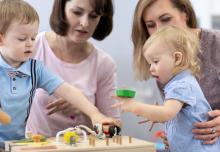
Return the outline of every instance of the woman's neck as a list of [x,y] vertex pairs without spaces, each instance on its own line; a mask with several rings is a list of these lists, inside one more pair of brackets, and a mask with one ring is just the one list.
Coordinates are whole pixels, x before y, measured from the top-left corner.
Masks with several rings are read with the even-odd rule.
[[57,57],[61,60],[65,62],[72,63],[76,64],[79,63],[85,59],[91,54],[93,45],[88,42],[82,43],[75,43],[67,39],[69,38],[61,36],[60,36],[54,33],[49,33],[45,35],[47,36],[46,37],[52,50]]

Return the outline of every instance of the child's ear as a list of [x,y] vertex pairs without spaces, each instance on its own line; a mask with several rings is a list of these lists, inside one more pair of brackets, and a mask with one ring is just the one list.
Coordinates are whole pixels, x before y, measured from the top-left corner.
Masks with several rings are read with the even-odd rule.
[[183,56],[182,52],[174,52],[173,55],[175,62],[176,67],[177,66],[181,64],[182,62]]

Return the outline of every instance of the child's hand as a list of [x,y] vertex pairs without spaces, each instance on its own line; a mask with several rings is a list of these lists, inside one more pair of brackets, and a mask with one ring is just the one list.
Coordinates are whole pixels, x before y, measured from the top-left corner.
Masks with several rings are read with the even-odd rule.
[[94,114],[94,115],[90,117],[93,125],[98,124],[96,123],[102,124],[115,125],[119,127],[121,126],[121,124],[120,120],[114,118],[108,117],[100,113],[98,114]]
[[120,102],[113,105],[111,106],[114,108],[118,108],[122,111],[127,112],[133,112],[134,108],[133,108],[135,103],[133,99],[131,98],[127,98],[115,96],[114,95],[111,97],[119,101]]

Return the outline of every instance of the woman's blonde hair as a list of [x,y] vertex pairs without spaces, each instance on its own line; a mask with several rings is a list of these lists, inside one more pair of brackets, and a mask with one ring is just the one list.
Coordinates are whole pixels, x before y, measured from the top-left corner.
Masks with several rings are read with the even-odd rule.
[[0,34],[6,34],[7,31],[12,22],[14,22],[14,21],[26,24],[37,22],[39,22],[39,17],[35,9],[29,4],[23,0],[0,0]]
[[[138,77],[141,75],[144,75],[146,69],[145,68],[147,63],[142,53],[142,49],[145,42],[149,37],[150,36],[147,30],[145,23],[143,19],[143,12],[147,9],[154,3],[158,0],[139,0],[136,7],[133,19],[132,35],[132,39],[134,47],[133,60],[134,72],[138,74],[139,75],[135,75],[136,78],[140,80],[144,80],[146,78],[142,77]],[[184,12],[186,15],[188,19],[186,25],[191,28],[195,28],[197,27],[197,23],[196,16],[191,3],[189,0],[170,0],[170,1],[176,9],[177,8],[180,12]]]
[[[171,50],[164,50],[166,51],[170,51],[171,53],[176,52],[181,52],[182,54],[182,58],[181,63],[174,68],[173,73],[174,74],[186,69],[189,69],[194,75],[199,76],[200,68],[200,61],[197,55],[198,55],[199,49],[199,41],[197,36],[193,33],[192,33],[185,29],[179,27],[173,26],[165,26],[167,27],[163,27],[156,32],[146,41],[142,50],[142,55],[146,51],[147,51],[150,46],[156,42],[159,42],[159,44],[163,44],[167,45],[170,49]],[[144,79],[148,79],[150,77],[150,73],[149,71],[150,65],[147,63],[144,68],[146,72],[138,73],[139,77],[140,77]]]

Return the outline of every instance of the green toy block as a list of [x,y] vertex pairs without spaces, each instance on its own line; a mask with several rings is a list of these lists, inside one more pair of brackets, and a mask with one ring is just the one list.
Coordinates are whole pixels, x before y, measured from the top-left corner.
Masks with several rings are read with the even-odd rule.
[[119,97],[131,98],[135,97],[136,92],[132,90],[126,89],[117,89],[116,91],[116,95]]

